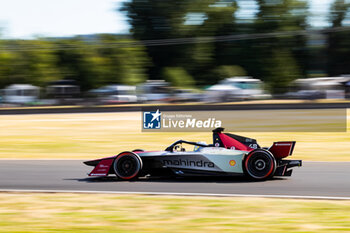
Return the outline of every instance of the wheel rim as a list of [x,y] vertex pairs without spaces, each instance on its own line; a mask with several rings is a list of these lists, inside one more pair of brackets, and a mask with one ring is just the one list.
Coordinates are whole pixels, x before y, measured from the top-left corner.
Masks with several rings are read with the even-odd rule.
[[271,155],[268,154],[268,152],[260,151],[250,154],[246,161],[246,169],[249,175],[254,178],[258,179],[262,179],[266,178],[270,175],[271,175],[275,166],[274,161]]
[[140,169],[141,165],[139,160],[135,155],[131,154],[120,154],[122,155],[118,156],[114,164],[114,168],[116,175],[123,179],[131,179],[135,177],[138,173]]
[[266,168],[266,163],[265,161],[261,159],[257,159],[255,162],[254,166],[257,170],[261,171],[265,169],[263,168]]

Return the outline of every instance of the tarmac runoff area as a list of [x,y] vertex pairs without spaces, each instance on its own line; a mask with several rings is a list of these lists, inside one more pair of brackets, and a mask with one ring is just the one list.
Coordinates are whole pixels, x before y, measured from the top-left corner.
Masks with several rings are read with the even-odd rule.
[[223,178],[178,178],[174,179],[156,178],[142,178],[136,181],[119,181],[112,175],[105,178],[92,178],[85,175],[93,168],[83,164],[81,160],[0,160],[0,191],[5,192],[37,192],[60,193],[95,193],[128,194],[169,195],[174,195],[217,196],[238,196],[283,198],[316,199],[350,200],[350,162],[304,162],[303,167],[295,168],[291,177],[275,178],[272,180],[257,182],[251,181],[241,177]]

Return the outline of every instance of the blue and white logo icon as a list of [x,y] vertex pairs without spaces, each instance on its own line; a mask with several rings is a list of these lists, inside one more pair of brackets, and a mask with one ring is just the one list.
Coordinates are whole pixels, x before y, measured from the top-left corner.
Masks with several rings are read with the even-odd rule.
[[155,112],[143,112],[143,128],[146,129],[160,129],[161,127],[161,113],[158,108],[158,110]]

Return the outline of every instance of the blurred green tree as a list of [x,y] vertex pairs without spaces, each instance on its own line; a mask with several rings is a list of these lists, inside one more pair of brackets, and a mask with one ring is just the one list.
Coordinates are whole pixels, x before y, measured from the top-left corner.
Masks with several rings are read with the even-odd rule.
[[169,82],[174,86],[180,88],[194,88],[195,84],[195,82],[191,75],[183,68],[181,67],[165,67],[163,70],[163,76],[165,80]]
[[[307,27],[308,4],[303,0],[280,0],[271,2],[270,0],[255,0],[256,6],[256,14],[251,15],[249,19],[241,19],[237,14],[241,0],[235,0],[217,1],[213,0],[199,1],[180,0],[182,1],[158,0],[151,1],[133,0],[124,4],[123,10],[127,12],[127,16],[132,27],[131,31],[136,39],[145,40],[196,37],[211,37],[227,35],[258,33],[264,33],[303,30]],[[306,47],[306,40],[305,36],[292,35],[288,36],[265,39],[246,40],[225,42],[212,40],[212,42],[183,45],[151,46],[147,47],[147,51],[153,62],[153,66],[148,73],[152,79],[159,78],[164,67],[184,67],[195,79],[197,84],[202,85],[215,83],[221,78],[217,71],[227,66],[236,65],[242,67],[250,75],[271,82],[277,75],[281,80],[285,78],[286,82],[279,82],[275,85],[270,84],[273,92],[278,92],[294,78],[301,77],[306,75],[308,57]],[[274,67],[279,63],[283,63],[289,71],[296,75],[289,76],[271,74],[278,71]],[[275,55],[276,59],[267,59]],[[287,64],[284,60],[292,61]]]
[[[235,30],[234,14],[237,9],[237,3],[233,0],[222,1],[212,0],[182,0],[178,1],[166,0],[155,0],[151,1],[133,0],[125,3],[122,10],[127,12],[127,16],[132,27],[131,31],[136,39],[141,40],[204,37],[210,36],[229,35]],[[213,42],[188,44],[167,45],[165,41],[163,46],[148,46],[147,51],[152,60],[153,66],[149,69],[148,74],[151,79],[157,79],[162,78],[162,72],[164,67],[182,67],[189,73],[194,76],[200,85],[216,82],[219,78],[210,72],[218,65],[232,65],[227,56],[216,52],[217,50],[225,51],[226,47],[221,49],[221,44]]]
[[[138,40],[146,40],[163,39],[180,38],[186,36],[186,33],[182,30],[188,8],[192,1],[193,0],[180,0],[176,1],[170,0],[154,0],[150,1],[136,0],[132,0],[125,3],[123,8],[120,10],[126,11],[134,38]],[[151,79],[157,79],[161,78],[162,68],[170,66],[183,66],[181,65],[187,61],[184,56],[187,45],[173,45],[171,46],[151,46],[147,47],[148,54],[152,61],[153,66],[148,70],[148,74]]]
[[122,46],[116,46],[113,44],[119,42],[136,43],[135,40],[119,38],[113,35],[96,35],[96,38],[90,41],[77,37],[73,38],[25,40],[21,41],[13,40],[1,41],[0,60],[0,87],[2,88],[10,84],[17,83],[27,83],[40,86],[46,86],[49,82],[62,79],[77,80],[83,91],[109,84],[128,84],[132,85],[140,83],[146,80],[146,68],[150,63],[144,48],[142,45],[132,47]]
[[[254,76],[258,77],[267,82],[272,93],[280,93],[284,91],[290,82],[294,79],[306,76],[307,70],[307,64],[308,54],[306,50],[307,37],[299,35],[289,35],[287,36],[282,36],[265,39],[258,39],[253,41],[251,47],[256,55],[256,62],[254,63],[256,67],[252,72]],[[272,3],[268,0],[257,0],[259,10],[255,24],[255,30],[259,33],[282,32],[301,30],[305,30],[307,26],[307,22],[308,6],[305,0],[279,0]]]
[[[191,37],[213,37],[213,40],[206,43],[196,43],[187,50],[188,55],[187,57],[192,59],[191,62],[187,62],[186,69],[192,73],[196,79],[198,84],[202,85],[215,84],[222,78],[222,74],[229,70],[227,68],[240,63],[236,57],[240,49],[235,43],[216,41],[214,38],[218,36],[221,36],[237,34],[239,30],[239,26],[237,25],[235,13],[238,9],[237,1],[230,0],[225,1],[215,1],[202,3],[202,7],[200,8],[196,7],[197,11],[205,15],[203,22],[198,25],[187,25],[188,28],[191,28],[192,33]],[[191,11],[195,11],[193,8]]]
[[15,63],[15,57],[13,53],[3,51],[1,52],[0,53],[0,89],[3,88],[12,83],[13,80],[12,80],[11,76],[13,68],[13,64]]
[[63,78],[64,79],[77,81],[80,86],[82,90],[87,90],[98,86],[99,81],[101,78],[97,71],[100,64],[104,62],[98,57],[97,57],[93,49],[86,43],[77,37],[76,38],[62,39],[55,40],[56,49],[55,54],[57,58],[57,62],[56,64],[60,71]]
[[275,93],[283,93],[288,91],[288,87],[291,82],[296,79],[301,77],[296,60],[290,50],[278,48],[271,52],[271,56],[267,57],[264,61],[265,68],[263,72],[265,73],[264,79],[270,92]]
[[247,74],[245,70],[242,67],[238,66],[231,66],[225,65],[223,66],[218,66],[215,70],[214,72],[219,79],[223,79],[238,76],[246,76]]
[[[140,46],[128,47],[103,47],[97,48],[97,54],[100,59],[99,72],[101,84],[110,84],[112,83],[133,85],[138,84],[143,82],[147,79],[146,74],[146,68],[151,65],[144,47],[139,45]],[[136,43],[137,41],[130,39],[119,39],[112,35],[100,35],[98,38],[99,44],[110,44],[114,42]]]
[[39,86],[43,86],[48,82],[60,78],[60,73],[56,65],[56,57],[54,56],[53,49],[54,45],[48,41],[40,40],[31,40],[29,41],[4,41],[3,43],[10,48],[7,52],[6,48],[0,52],[0,85],[4,86],[15,83],[28,83]]
[[[345,74],[350,74],[350,63],[349,59],[350,55],[350,30],[329,31],[331,32],[326,33],[327,38],[327,42],[328,68],[327,70],[329,75],[334,76]],[[331,24],[331,28],[335,29],[341,27],[345,26],[349,26],[350,14],[350,2],[343,0],[336,0],[332,5],[329,19]]]
[[[79,38],[69,39],[70,40],[65,39],[57,41],[57,47],[56,55],[58,59],[57,65],[60,69],[64,78],[77,81],[81,86],[82,90],[87,90],[109,84],[128,84],[132,85],[137,84],[146,80],[145,69],[149,64],[149,60],[142,46],[128,47],[119,46],[121,47],[110,45],[117,42],[133,42],[129,39],[121,39],[113,35],[100,35],[92,42],[86,42]],[[70,46],[75,48],[73,49],[65,49]]]

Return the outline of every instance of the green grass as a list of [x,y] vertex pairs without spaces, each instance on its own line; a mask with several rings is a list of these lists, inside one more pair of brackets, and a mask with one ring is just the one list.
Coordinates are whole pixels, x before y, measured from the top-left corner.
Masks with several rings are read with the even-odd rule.
[[219,198],[197,197],[150,196],[134,195],[130,196],[99,194],[92,195],[86,194],[7,194],[1,193],[0,198],[0,232],[18,233],[23,232],[102,232],[209,232],[328,232],[350,232],[350,201],[299,200],[254,198]]
[[[0,115],[0,158],[7,159],[88,159],[114,155],[122,151],[135,149],[156,150],[162,150],[176,140],[181,139],[193,141],[205,141],[211,144],[212,138],[211,132],[181,133],[141,133],[141,113],[107,113],[85,114],[54,114],[32,115]],[[291,133],[279,132],[269,133],[259,132],[255,133],[249,132],[235,132],[258,140],[259,144],[263,146],[270,146],[274,141],[283,140],[293,140],[297,141],[293,156],[293,158],[314,161],[350,161],[350,132],[337,132],[313,133],[299,132]]]

